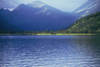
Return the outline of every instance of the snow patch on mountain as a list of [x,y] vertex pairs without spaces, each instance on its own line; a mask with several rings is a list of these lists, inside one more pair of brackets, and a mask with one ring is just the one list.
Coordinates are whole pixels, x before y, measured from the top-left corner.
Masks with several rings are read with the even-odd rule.
[[13,11],[15,9],[13,8],[8,8],[8,10]]
[[85,14],[90,12],[88,11],[92,11],[94,8],[94,10],[98,7],[96,6],[100,6],[99,2],[100,4],[100,0],[96,0],[90,3],[85,7],[79,10],[74,12],[75,13],[79,13],[83,11],[85,11]]
[[47,14],[46,12],[46,15],[50,15],[51,13],[52,12],[48,12]]
[[83,9],[82,9],[78,11],[77,11],[74,13],[78,13],[87,9],[85,8]]
[[98,2],[100,0],[97,0],[92,3],[87,6],[89,7],[93,5],[93,4]]
[[42,5],[35,5],[32,7],[40,8],[46,5],[44,4],[40,4]]
[[0,8],[1,9],[12,11],[15,9],[13,8]]
[[47,4],[42,3],[44,2],[38,1],[32,1],[34,2],[27,4],[29,5],[36,8],[40,8],[46,5]]
[[[94,5],[90,7],[87,7],[78,11],[74,12],[77,13],[78,13],[85,10],[89,10],[93,8],[95,8],[95,6],[99,5],[97,4]],[[91,5],[92,5],[92,4],[91,3]],[[90,6],[90,5],[89,4],[89,6]]]
[[42,14],[46,13],[46,12],[48,8],[45,8],[45,9],[34,14],[37,14],[42,13]]
[[99,4],[97,4],[93,5],[93,6],[88,8],[88,9],[92,9],[94,7],[98,5]]

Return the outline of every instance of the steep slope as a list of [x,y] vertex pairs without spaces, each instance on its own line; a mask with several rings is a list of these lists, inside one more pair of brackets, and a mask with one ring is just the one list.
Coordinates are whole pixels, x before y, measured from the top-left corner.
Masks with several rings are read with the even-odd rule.
[[75,21],[72,21],[76,18],[74,17],[70,14],[69,13],[65,13],[57,9],[47,5],[39,1],[35,1],[31,3],[26,5],[22,4],[20,5],[10,13],[7,15],[6,14],[6,18],[5,20],[11,24],[15,25],[25,30],[29,30],[36,31],[36,30],[38,31],[43,30],[41,31],[46,30],[57,30],[62,29],[66,27],[67,27]]
[[77,33],[100,33],[100,12],[96,12],[96,13],[89,15],[78,20],[73,24],[69,27],[67,29],[63,30],[64,32]]
[[21,31],[21,29],[17,27],[6,22],[0,19],[0,32],[7,31]]
[[100,0],[88,0],[87,2],[75,10],[73,13],[77,13],[75,14],[81,17],[86,16],[93,13],[100,11]]
[[0,11],[0,19],[5,20],[5,15],[11,12],[8,10],[3,9],[5,8],[1,8]]
[[0,15],[2,15],[6,14],[10,12],[9,10],[6,10],[2,8],[0,10]]
[[0,10],[0,32],[4,32],[13,31],[19,31],[23,30],[14,25],[10,24],[9,23],[5,21],[5,15],[6,15],[11,12],[8,10],[6,10],[2,8]]

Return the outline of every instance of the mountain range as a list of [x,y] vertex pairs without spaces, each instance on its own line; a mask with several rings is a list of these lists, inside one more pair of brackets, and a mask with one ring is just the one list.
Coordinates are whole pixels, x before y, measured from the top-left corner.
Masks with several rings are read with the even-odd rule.
[[18,27],[23,29],[24,30],[38,31],[42,30],[40,31],[49,30],[58,30],[64,28],[65,28],[74,22],[73,20],[76,18],[72,15],[73,14],[63,12],[53,7],[47,5],[39,1],[35,1],[26,5],[25,4],[21,4],[11,12],[5,15],[4,14],[5,20],[6,21],[11,24],[16,25]]
[[[95,2],[92,1],[94,0],[90,0],[84,4],[73,12],[72,13],[64,12],[61,11],[42,2],[40,1],[35,1],[31,3],[24,5],[26,4],[21,4],[12,11],[1,9],[0,10],[0,19],[5,22],[9,24],[11,24],[11,26],[13,25],[17,28],[27,31],[38,31],[53,30],[53,31],[66,28],[70,26],[72,24],[79,18],[83,16],[87,16],[90,13],[95,13],[95,12],[100,10],[98,10],[100,7],[99,7],[100,5],[99,4],[100,0],[95,0]],[[3,26],[2,27],[3,29]]]
[[100,11],[100,0],[88,0],[88,1],[78,8],[74,11],[72,12],[74,13],[80,17],[82,17],[86,16],[90,14],[92,14],[96,12]]

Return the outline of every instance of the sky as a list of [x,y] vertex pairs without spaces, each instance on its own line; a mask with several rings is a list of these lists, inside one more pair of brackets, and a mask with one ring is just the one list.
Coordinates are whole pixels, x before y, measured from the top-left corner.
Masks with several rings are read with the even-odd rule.
[[81,6],[83,4],[89,0],[0,0],[0,8],[14,8],[18,6],[18,5],[22,3],[25,4],[32,3],[30,2],[37,1],[41,1],[47,4],[48,5],[49,5],[58,9],[65,12],[72,12],[77,8]]

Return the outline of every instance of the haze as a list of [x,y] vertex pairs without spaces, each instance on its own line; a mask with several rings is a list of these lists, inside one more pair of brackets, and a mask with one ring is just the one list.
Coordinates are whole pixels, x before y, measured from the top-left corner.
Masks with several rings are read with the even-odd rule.
[[[17,6],[22,3],[26,4],[30,3],[34,1],[41,1],[47,4],[48,5],[52,6],[62,11],[67,12],[71,12],[75,10],[75,9],[79,7],[83,4],[89,0],[0,0],[0,6],[3,6],[1,5],[6,6],[8,6],[7,3],[13,4],[13,5]],[[0,7],[0,8],[1,8],[2,7]]]

